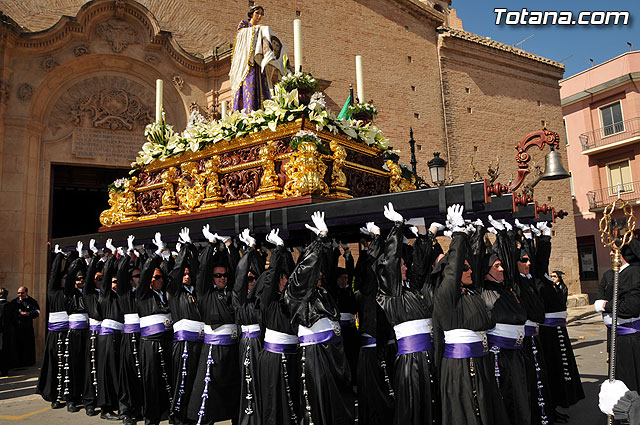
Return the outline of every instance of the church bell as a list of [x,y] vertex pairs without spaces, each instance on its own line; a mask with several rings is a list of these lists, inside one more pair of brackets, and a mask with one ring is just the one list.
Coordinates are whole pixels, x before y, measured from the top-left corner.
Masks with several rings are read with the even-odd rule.
[[551,150],[545,157],[545,171],[541,177],[541,179],[546,180],[556,180],[568,178],[569,174],[564,168],[561,161],[561,156],[559,152],[555,150]]

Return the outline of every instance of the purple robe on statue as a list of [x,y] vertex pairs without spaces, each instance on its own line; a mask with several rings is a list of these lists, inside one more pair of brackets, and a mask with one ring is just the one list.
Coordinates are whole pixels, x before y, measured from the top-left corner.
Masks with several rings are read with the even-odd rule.
[[[233,101],[233,111],[243,111],[247,113],[262,108],[262,102],[266,99],[270,99],[270,92],[268,86],[266,75],[262,73],[258,64],[253,63],[249,66],[249,70],[240,87],[235,94]],[[238,30],[253,26],[246,20],[242,20],[238,25]]]

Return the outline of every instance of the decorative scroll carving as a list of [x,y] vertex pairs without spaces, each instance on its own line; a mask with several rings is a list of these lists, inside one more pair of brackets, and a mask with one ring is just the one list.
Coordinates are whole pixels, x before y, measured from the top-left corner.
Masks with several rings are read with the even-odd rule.
[[259,154],[262,159],[262,165],[263,171],[258,192],[261,196],[261,198],[273,198],[278,197],[278,194],[283,190],[279,185],[279,177],[276,171],[275,164],[276,154],[276,145],[273,141],[269,141],[260,148]]
[[49,56],[44,58],[43,58],[40,63],[41,68],[46,72],[49,72],[57,66],[59,65],[59,64],[54,57]]
[[368,196],[386,193],[389,193],[389,178],[368,173],[364,171],[350,168],[345,168],[344,170],[348,183],[351,195],[355,197],[359,197]]
[[353,162],[373,168],[379,169],[383,168],[384,160],[381,156],[374,156],[363,154],[363,153],[351,150],[347,150],[347,161]]
[[320,159],[316,144],[311,142],[303,142],[298,146],[298,150],[292,153],[289,161],[284,167],[288,180],[284,189],[284,193],[286,197],[302,196],[307,194],[322,195],[327,195],[329,191],[327,185],[324,180],[324,177],[327,167]]
[[172,210],[177,208],[174,190],[174,184],[177,179],[177,169],[174,167],[170,167],[161,173],[162,184],[164,191],[162,195],[161,201],[162,201],[160,209],[163,210]]
[[200,205],[205,197],[205,193],[204,184],[205,176],[198,173],[198,168],[196,163],[192,162],[186,162],[181,165],[182,172],[182,176],[178,181],[178,189],[176,193],[181,208],[191,212]]
[[145,62],[146,62],[152,65],[157,65],[160,63],[160,59],[155,55],[151,54],[146,54],[144,58]]
[[175,75],[172,77],[172,81],[176,87],[180,90],[183,88],[185,82],[183,78],[179,75]]
[[20,100],[24,102],[26,102],[30,101],[32,97],[34,92],[34,87],[27,83],[24,83],[18,88],[17,95]]
[[289,153],[291,151],[290,144],[290,138],[286,138],[288,139],[282,140],[283,139],[276,141],[275,146],[275,153],[277,156]]
[[84,118],[88,119],[92,127],[97,128],[103,128],[113,130],[133,130],[137,122],[142,126],[153,120],[152,117],[151,109],[147,106],[136,96],[124,90],[110,89],[106,89],[92,94],[86,98],[81,98],[71,110],[71,122],[76,126],[80,126]]
[[112,19],[101,24],[96,27],[96,36],[108,42],[111,48],[114,53],[120,53],[126,49],[129,45],[140,43],[139,39],[138,30],[124,21]]
[[230,173],[223,175],[220,180],[222,189],[223,199],[227,202],[253,198],[258,190],[261,174],[261,168],[251,168]]
[[164,189],[158,188],[136,194],[137,201],[138,211],[144,216],[155,214],[161,211],[162,199]]
[[244,163],[248,162],[252,162],[258,160],[259,156],[260,146],[254,146],[234,151],[228,152],[221,155],[220,160],[220,166],[223,168],[233,166]]
[[411,190],[415,190],[415,185],[408,180],[402,177],[402,170],[400,166],[391,160],[387,160],[387,165],[391,173],[390,180],[390,192],[399,192]]
[[89,54],[89,47],[85,43],[74,48],[73,53],[74,51],[74,56],[77,57],[83,56]]
[[343,171],[344,162],[347,156],[345,148],[335,141],[333,139],[330,143],[330,148],[333,153],[332,159],[333,159],[330,184],[331,188],[331,193],[340,198],[347,199],[352,198],[352,196],[348,194],[347,179]]
[[141,187],[148,186],[161,182],[161,173],[157,172],[155,173],[151,173],[141,172],[138,176],[138,178],[139,186],[143,186]]

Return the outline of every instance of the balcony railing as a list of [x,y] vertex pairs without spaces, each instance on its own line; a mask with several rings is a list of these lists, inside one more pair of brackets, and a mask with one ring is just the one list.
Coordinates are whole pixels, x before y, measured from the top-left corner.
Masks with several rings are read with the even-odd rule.
[[617,142],[629,139],[636,137],[640,137],[640,117],[636,117],[610,125],[591,131],[584,133],[579,136],[583,151],[605,146]]
[[[612,203],[618,196],[618,186],[611,186],[587,192],[587,196],[590,210],[593,210],[604,207]],[[624,200],[629,202],[640,200],[640,181],[624,183],[620,184],[620,197]]]

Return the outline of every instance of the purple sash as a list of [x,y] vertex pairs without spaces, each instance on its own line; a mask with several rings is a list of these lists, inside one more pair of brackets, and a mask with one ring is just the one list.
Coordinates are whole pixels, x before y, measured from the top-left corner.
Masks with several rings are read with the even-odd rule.
[[545,318],[545,319],[544,323],[541,323],[541,325],[549,327],[558,327],[558,326],[562,327],[566,327],[566,318]]
[[109,327],[101,326],[99,333],[99,335],[101,335],[120,334],[121,332],[120,330],[111,328]]
[[126,323],[124,324],[123,333],[127,334],[138,333],[142,332],[139,323],[134,323],[128,324]]
[[200,333],[184,330],[179,330],[174,332],[173,338],[173,342],[185,341],[194,342],[199,342],[203,341],[203,337]]
[[242,338],[258,338],[260,335],[260,331],[252,331],[248,332],[242,332]]
[[479,341],[478,342],[468,343],[461,343],[445,344],[444,353],[445,358],[461,359],[475,357],[480,357],[488,354],[488,348],[484,346],[483,342]]
[[76,330],[84,330],[89,328],[89,326],[88,322],[84,321],[69,321],[69,329]]
[[[624,323],[626,324],[624,325],[618,325],[616,329],[616,335],[630,335],[638,332],[638,330],[634,328],[626,326],[625,325],[630,325],[633,323]],[[609,330],[611,329],[611,325],[606,325],[606,326]]]
[[406,354],[430,350],[433,350],[433,346],[431,334],[426,333],[422,334],[418,334],[412,335],[398,339],[398,348],[397,355]]
[[93,332],[99,332],[101,328],[101,325],[90,325],[90,330]]
[[524,329],[525,333],[525,336],[533,336],[538,335],[538,330],[536,326],[525,325]]
[[141,327],[141,336],[145,337],[154,335],[166,332],[170,330],[171,330],[171,328],[167,328],[164,323],[157,323],[152,325],[144,327]]
[[517,339],[505,337],[489,334],[487,335],[489,346],[496,346],[505,349],[518,349],[522,348],[522,340],[518,341]]
[[282,344],[269,342],[265,341],[264,344],[264,350],[274,353],[281,354],[297,354],[297,344]]
[[233,338],[231,334],[205,334],[204,339],[204,343],[212,345],[232,345],[238,343],[237,337]]
[[[375,345],[376,343],[376,338],[374,337],[361,335],[361,345],[363,348],[368,345]],[[373,347],[368,347],[371,348],[375,348]]]
[[315,344],[327,342],[336,343],[342,341],[342,336],[337,336],[333,330],[328,330],[326,331],[320,332],[312,334],[299,336],[299,342],[305,344]]
[[49,322],[48,325],[48,331],[64,331],[69,329],[69,323],[67,322],[55,322],[53,323]]

